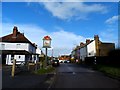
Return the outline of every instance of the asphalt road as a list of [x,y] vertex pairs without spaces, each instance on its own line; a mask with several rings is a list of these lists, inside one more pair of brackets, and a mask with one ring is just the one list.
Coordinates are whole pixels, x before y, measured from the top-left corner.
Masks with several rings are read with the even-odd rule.
[[0,90],[2,89],[2,67],[0,67]]
[[120,81],[113,79],[104,75],[103,73],[95,71],[89,68],[84,67],[79,65],[68,63],[64,63],[62,64],[58,67],[57,68],[56,78],[54,83],[51,88],[119,88],[120,90]]

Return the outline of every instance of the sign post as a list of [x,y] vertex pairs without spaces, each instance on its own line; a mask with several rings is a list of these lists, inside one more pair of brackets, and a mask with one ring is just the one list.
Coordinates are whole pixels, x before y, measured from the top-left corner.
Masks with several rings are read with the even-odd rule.
[[51,48],[51,40],[52,40],[49,36],[45,36],[43,39],[43,48],[45,48],[46,55],[45,56],[45,68],[46,68],[48,63],[47,56],[47,48]]
[[15,74],[15,67],[16,61],[17,60],[13,59],[12,71],[11,74],[13,78]]

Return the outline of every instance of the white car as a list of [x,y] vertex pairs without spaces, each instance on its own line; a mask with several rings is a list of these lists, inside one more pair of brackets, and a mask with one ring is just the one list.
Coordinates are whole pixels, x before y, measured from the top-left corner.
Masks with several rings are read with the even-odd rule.
[[59,60],[59,63],[63,63],[65,61],[63,60]]

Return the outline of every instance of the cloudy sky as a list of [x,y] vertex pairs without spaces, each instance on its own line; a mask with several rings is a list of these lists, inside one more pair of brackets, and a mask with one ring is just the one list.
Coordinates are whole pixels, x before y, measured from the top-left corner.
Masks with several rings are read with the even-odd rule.
[[[93,39],[94,35],[99,35],[101,41],[106,42],[111,42],[116,44],[116,48],[118,45],[118,2],[2,2],[2,32],[0,36],[4,36],[8,34],[12,33],[13,27],[17,26],[20,32],[25,34],[25,35],[31,42],[35,43],[44,51],[43,47],[42,49],[43,40],[42,40],[44,36],[49,35],[52,39],[52,47],[54,52],[54,56],[57,56],[63,54],[70,54],[73,48],[81,42],[85,42],[86,39]],[[48,49],[48,52],[50,56],[51,54],[51,49]]]

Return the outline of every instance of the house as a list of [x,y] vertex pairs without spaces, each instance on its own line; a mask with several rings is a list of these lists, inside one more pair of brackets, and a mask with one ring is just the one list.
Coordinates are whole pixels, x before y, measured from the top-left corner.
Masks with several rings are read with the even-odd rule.
[[79,51],[80,49],[79,53],[80,59],[81,61],[85,61],[85,58],[88,57],[97,57],[104,56],[108,56],[108,54],[110,51],[115,49],[115,44],[113,43],[103,42],[99,40],[99,36],[98,35],[94,35],[94,40],[86,39],[86,43],[81,42],[79,48],[78,47],[77,49],[78,45],[74,51],[76,52],[74,56],[77,56],[78,49]]
[[87,51],[88,57],[95,56],[108,56],[108,54],[110,51],[115,49],[115,44],[113,43],[103,42],[99,40],[99,36],[97,35],[95,35],[94,38],[95,39],[91,41],[87,46]]
[[12,60],[15,59],[16,59],[17,64],[20,64],[22,62],[27,62],[28,60],[31,61],[37,60],[36,56],[36,52],[37,46],[26,38],[24,34],[25,33],[21,33],[19,32],[17,27],[16,26],[13,28],[13,32],[11,34],[4,36],[0,38],[0,48],[2,51],[2,62],[3,64],[12,65]]
[[72,62],[75,62],[75,49],[73,49],[70,56]]
[[80,44],[80,58],[83,62],[85,59],[86,56],[87,58],[87,50],[86,43],[85,45],[82,41]]
[[43,56],[43,54],[42,50],[38,47],[36,49],[36,57],[38,62],[40,62],[40,58],[42,54]]

